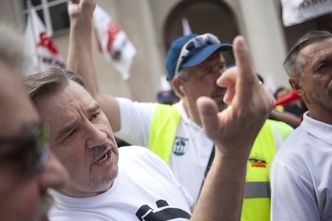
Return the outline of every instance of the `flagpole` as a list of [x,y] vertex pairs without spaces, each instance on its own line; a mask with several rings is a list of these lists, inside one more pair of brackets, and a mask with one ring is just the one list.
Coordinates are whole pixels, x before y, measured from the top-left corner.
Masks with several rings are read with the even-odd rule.
[[184,35],[188,35],[192,33],[190,25],[187,17],[183,17],[182,20],[183,35],[186,36]]
[[32,4],[31,0],[27,0],[28,12],[29,17],[30,15],[31,23],[32,31],[35,49],[35,55],[37,59],[37,63],[39,71],[40,73],[41,71],[41,66],[40,61],[38,55],[38,50],[37,52],[38,48],[37,43],[38,39],[35,39],[36,33],[33,20],[32,17],[32,13],[31,13],[34,8]]

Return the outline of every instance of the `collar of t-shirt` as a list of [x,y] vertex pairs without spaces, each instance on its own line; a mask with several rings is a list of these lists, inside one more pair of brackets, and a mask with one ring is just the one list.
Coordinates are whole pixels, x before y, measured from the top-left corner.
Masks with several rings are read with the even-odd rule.
[[176,105],[177,108],[180,114],[181,118],[185,124],[189,125],[194,128],[198,130],[202,129],[202,127],[195,123],[195,122],[191,120],[185,108],[184,104],[182,100],[180,100]]
[[303,124],[303,128],[309,133],[321,140],[329,144],[332,144],[332,125],[330,124],[325,123],[312,118],[308,115],[308,113],[307,111],[304,115]]

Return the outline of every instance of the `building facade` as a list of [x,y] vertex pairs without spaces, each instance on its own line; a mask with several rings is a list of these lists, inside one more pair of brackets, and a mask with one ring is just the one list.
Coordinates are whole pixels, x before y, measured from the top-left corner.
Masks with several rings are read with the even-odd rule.
[[[247,40],[252,57],[252,61],[257,72],[264,78],[266,83],[271,90],[280,85],[288,86],[286,74],[282,67],[282,63],[290,46],[302,35],[310,30],[327,30],[332,31],[332,13],[327,14],[290,27],[284,27],[282,20],[282,12],[280,0],[152,0],[98,0],[97,2],[127,34],[137,50],[130,73],[131,73],[129,80],[123,80],[120,74],[103,57],[98,51],[96,41],[93,41],[94,58],[100,87],[103,92],[125,97],[140,101],[155,101],[157,93],[160,87],[160,77],[166,74],[165,63],[166,51],[172,41],[183,34],[182,25],[183,18],[187,19],[193,32],[198,33],[210,32],[218,36],[222,42],[231,42],[236,35],[243,35]],[[38,13],[53,33],[53,37],[62,57],[66,58],[68,43],[68,28],[69,22],[66,13],[66,0],[32,0]],[[1,21],[9,24],[23,33],[26,21],[25,0],[14,0],[10,1],[0,0],[0,15]]]

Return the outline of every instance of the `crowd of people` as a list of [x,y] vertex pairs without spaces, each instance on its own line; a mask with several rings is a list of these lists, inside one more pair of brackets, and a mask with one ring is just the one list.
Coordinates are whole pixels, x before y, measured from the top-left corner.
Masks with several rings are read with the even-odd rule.
[[[70,22],[69,48],[65,69],[52,68],[26,77],[19,77],[24,57],[21,51],[21,39],[7,27],[0,26],[0,116],[1,120],[0,137],[0,200],[1,220],[52,220],[56,221],[79,220],[140,220],[161,221],[174,220],[277,221],[294,220],[323,221],[332,220],[332,180],[330,176],[332,167],[332,34],[326,31],[311,31],[300,38],[290,50],[284,63],[291,88],[301,97],[307,109],[300,124],[289,117],[272,113],[273,97],[263,87],[254,70],[244,38],[240,36],[236,37],[232,44],[222,42],[211,33],[185,35],[175,40],[169,49],[166,60],[167,78],[179,100],[171,104],[139,102],[104,94],[99,90],[92,54],[92,17],[95,6],[95,0],[78,0],[67,3]],[[223,53],[233,52],[236,64],[231,68]],[[116,137],[132,145],[118,148]]]

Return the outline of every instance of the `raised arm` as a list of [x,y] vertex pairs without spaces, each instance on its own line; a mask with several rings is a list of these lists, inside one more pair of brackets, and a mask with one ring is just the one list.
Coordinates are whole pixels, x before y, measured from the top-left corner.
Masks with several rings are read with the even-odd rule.
[[272,110],[270,114],[270,118],[276,120],[281,121],[286,123],[292,127],[294,128],[298,127],[301,123],[302,119],[294,114],[287,112],[280,112],[276,110]]
[[204,129],[207,134],[216,144],[216,149],[214,161],[208,174],[199,199],[194,210],[191,220],[200,221],[209,220],[240,221],[244,190],[247,160],[252,146],[257,135],[269,113],[272,107],[272,98],[260,84],[250,63],[247,47],[242,37],[236,37],[233,43],[236,62],[236,67],[224,72],[217,82],[220,85],[228,88],[225,100],[231,107],[219,113],[216,104],[210,98],[202,97],[198,100],[197,104]]
[[70,29],[69,46],[67,60],[67,69],[81,75],[85,82],[88,90],[99,103],[111,124],[113,131],[118,131],[120,128],[120,112],[118,103],[114,97],[107,95],[101,94],[98,88],[95,66],[94,66],[92,54],[92,17],[95,6],[95,0],[70,0],[68,4],[68,12],[70,19]]

